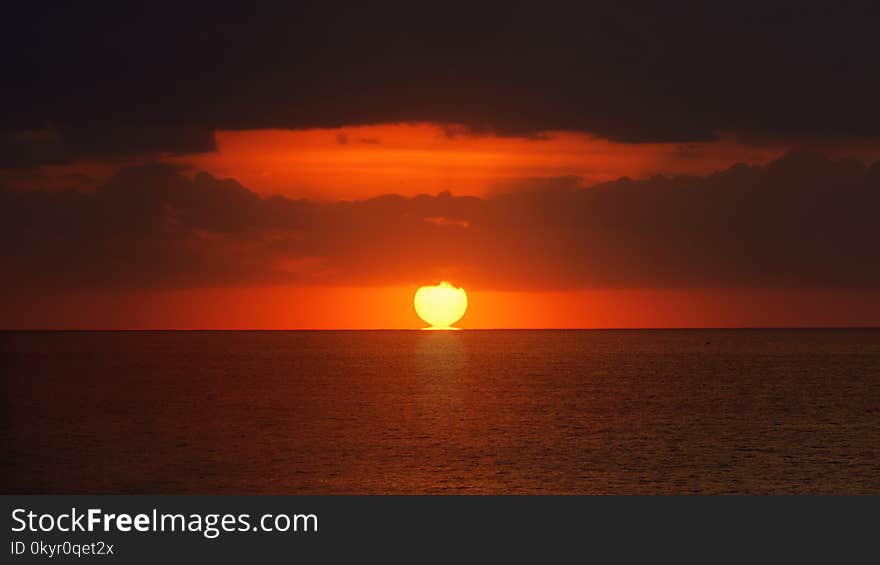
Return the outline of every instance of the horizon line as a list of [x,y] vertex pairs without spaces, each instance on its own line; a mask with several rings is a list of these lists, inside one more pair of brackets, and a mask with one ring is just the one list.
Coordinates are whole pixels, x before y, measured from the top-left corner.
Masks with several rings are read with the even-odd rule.
[[[802,326],[768,325],[766,326],[615,326],[591,327],[496,327],[474,328],[455,328],[464,331],[653,331],[726,330],[880,330],[880,325],[806,325]],[[399,331],[414,332],[421,332],[426,328],[380,328],[375,328],[0,328],[0,332],[104,332],[108,333],[119,332],[320,332],[324,331],[331,332]]]

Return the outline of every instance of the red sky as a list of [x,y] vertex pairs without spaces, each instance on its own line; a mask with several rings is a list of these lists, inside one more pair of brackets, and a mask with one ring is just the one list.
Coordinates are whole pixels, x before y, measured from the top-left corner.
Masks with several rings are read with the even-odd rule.
[[[491,133],[473,134],[462,125],[417,122],[346,127],[305,129],[216,130],[216,150],[178,155],[158,152],[115,159],[79,159],[65,164],[41,166],[38,170],[0,170],[0,182],[23,188],[57,190],[71,188],[90,190],[106,181],[123,166],[156,161],[175,163],[222,178],[233,178],[254,192],[327,201],[368,198],[383,194],[411,195],[449,191],[457,195],[484,195],[491,192],[523,188],[545,179],[571,176],[580,185],[587,186],[624,177],[645,178],[655,175],[706,175],[738,163],[763,164],[793,149],[821,152],[833,158],[852,158],[868,163],[880,159],[880,143],[873,139],[858,139],[829,136],[758,136],[722,131],[714,141],[625,143],[608,140],[586,133],[567,131],[548,131],[529,136],[499,136]],[[30,132],[29,137],[51,139],[58,136],[50,131]]]
[[[880,322],[880,294],[869,285],[810,282],[783,270],[767,285],[746,257],[726,267],[724,256],[738,253],[735,233],[729,242],[725,232],[707,235],[707,245],[718,246],[718,266],[703,265],[680,277],[655,264],[654,239],[667,237],[661,232],[637,235],[654,210],[676,226],[676,214],[690,215],[688,195],[660,197],[664,204],[646,206],[639,200],[662,193],[667,181],[650,179],[656,175],[687,175],[704,180],[736,163],[755,166],[749,174],[768,179],[776,169],[824,167],[824,156],[795,166],[761,169],[794,147],[820,150],[835,157],[856,159],[868,164],[879,155],[878,145],[867,140],[836,144],[830,139],[746,140],[733,134],[720,135],[717,142],[681,143],[617,143],[579,132],[549,132],[528,138],[464,133],[461,128],[420,122],[310,130],[217,131],[215,151],[180,156],[159,155],[130,160],[81,161],[41,168],[40,175],[15,185],[16,177],[5,178],[14,187],[31,192],[42,189],[55,193],[72,177],[84,195],[93,194],[122,168],[157,161],[180,165],[182,176],[192,179],[203,171],[219,179],[232,178],[271,207],[275,194],[292,200],[306,198],[323,207],[313,221],[339,211],[331,206],[341,200],[363,201],[352,217],[343,215],[313,233],[256,224],[233,236],[210,220],[180,231],[180,206],[159,200],[161,223],[145,232],[121,233],[133,246],[147,246],[126,258],[143,269],[119,265],[117,254],[76,261],[43,275],[43,282],[31,289],[26,279],[7,293],[2,322],[4,328],[420,328],[410,300],[418,285],[447,279],[469,291],[470,309],[459,325],[466,328],[516,327],[873,326]],[[580,203],[597,183],[610,183],[603,190],[607,220],[620,224],[610,230],[594,227],[595,234],[581,243],[577,218],[556,221],[554,214],[567,214],[569,205],[554,208],[559,195]],[[450,190],[454,196],[475,195],[479,200],[409,202],[416,208],[398,217],[396,210],[369,200],[387,193],[410,197]],[[201,212],[219,218],[237,214],[236,205],[211,203],[226,181],[205,180]],[[682,246],[700,245],[693,234],[659,252],[683,262],[682,270],[707,261],[705,254],[677,255]],[[97,193],[133,198],[141,180],[136,170]],[[139,197],[112,215],[125,225],[124,215],[139,216],[150,204]],[[643,180],[635,201],[622,177]],[[147,190],[162,193],[164,181],[142,180]],[[702,197],[726,184],[706,179]],[[730,202],[759,198],[744,185],[743,194]],[[315,238],[308,251],[297,251],[302,238]],[[687,181],[672,181],[676,191],[687,191]],[[169,247],[164,234],[187,244]],[[693,214],[705,214],[707,204],[695,204]],[[416,225],[405,220],[408,214],[421,214]],[[807,260],[799,269],[823,269]],[[571,264],[595,265],[572,272]],[[573,235],[554,235],[561,225]],[[119,237],[101,238],[100,248]],[[784,186],[796,195],[801,185]],[[753,227],[744,220],[743,235]]]
[[[370,329],[411,329],[425,326],[411,307],[416,286],[366,287],[313,287],[275,286],[267,287],[195,289],[136,292],[67,292],[38,296],[7,305],[3,317],[6,327],[33,329]],[[601,328],[728,327],[837,327],[876,326],[880,315],[880,291],[844,293],[782,289],[769,291],[717,289],[689,290],[593,290],[561,292],[510,292],[470,290],[468,312],[456,326],[466,328]]]
[[740,3],[695,5],[580,3],[553,10],[508,2],[503,11],[482,2],[461,10],[383,10],[377,6],[284,3],[267,10],[176,8],[174,13],[124,2],[110,10],[78,3],[46,10],[37,3],[18,3],[0,40],[4,69],[0,121],[0,328],[180,328],[421,327],[410,302],[415,287],[447,280],[466,289],[472,299],[462,327],[582,327],[879,325],[880,83],[876,69],[878,5],[859,4],[751,8]]
[[255,191],[326,200],[367,198],[381,194],[392,193],[409,196],[422,193],[434,194],[447,189],[457,195],[484,195],[493,190],[505,190],[522,183],[524,179],[577,176],[586,184],[617,179],[622,176],[644,177],[656,174],[703,174],[741,162],[763,162],[782,153],[785,149],[775,144],[768,146],[746,146],[731,139],[703,144],[650,143],[638,144],[616,143],[585,134],[572,132],[546,132],[541,139],[456,133],[457,126],[443,127],[435,124],[417,123],[306,130],[222,131],[217,133],[217,152],[179,159],[217,176],[235,178]]
[[745,139],[732,133],[720,134],[717,141],[690,143],[618,143],[584,133],[560,131],[542,132],[538,138],[466,134],[460,126],[444,126],[428,123],[413,123],[302,130],[219,131],[216,135],[218,151],[175,159],[220,177],[231,177],[257,192],[327,200],[367,198],[388,192],[407,196],[448,190],[458,195],[484,195],[492,191],[522,187],[524,180],[576,175],[584,186],[625,177],[644,178],[654,175],[705,175],[739,163],[759,164],[767,162],[793,148],[821,151],[828,155],[856,158],[870,162],[880,157],[880,147],[876,142],[833,139]]

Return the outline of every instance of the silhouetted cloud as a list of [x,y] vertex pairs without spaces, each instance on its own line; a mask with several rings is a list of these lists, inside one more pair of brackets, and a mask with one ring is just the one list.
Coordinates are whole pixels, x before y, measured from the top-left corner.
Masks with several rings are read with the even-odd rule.
[[94,193],[0,191],[0,239],[5,259],[1,271],[7,286],[122,287],[182,287],[279,283],[302,284],[395,284],[449,278],[471,286],[513,289],[613,287],[747,287],[880,288],[880,263],[877,252],[880,230],[875,214],[880,207],[880,162],[868,168],[856,162],[832,161],[816,154],[792,153],[763,167],[738,165],[706,177],[656,178],[640,181],[624,179],[583,189],[571,180],[547,182],[533,190],[502,191],[485,198],[451,196],[450,192],[409,198],[387,195],[363,201],[328,203],[259,196],[235,182],[200,173],[191,178],[181,169],[160,164],[126,169]]
[[0,132],[0,169],[30,169],[45,165],[61,164],[70,161],[69,156],[61,143],[59,133],[49,131],[27,131],[14,131]]
[[58,130],[50,129],[0,132],[0,169],[25,169],[48,165],[60,165],[84,159],[111,160],[133,157],[176,155],[184,155],[214,151],[217,147],[213,131],[207,128],[172,125],[106,125],[91,127],[77,127]]
[[207,152],[217,150],[213,130],[204,128],[181,125],[157,125],[153,124],[141,125],[115,124],[99,128],[91,127],[73,128],[62,130],[61,139],[70,152],[79,157],[107,157],[150,154],[172,154],[177,155]]
[[[762,3],[581,3],[555,7],[513,3],[429,7],[282,3],[257,10],[223,6],[159,8],[153,4],[121,3],[111,9],[78,3],[45,9],[39,4],[19,2],[6,9],[0,43],[5,85],[0,91],[0,130],[20,131],[50,128],[83,133],[75,141],[93,149],[112,149],[114,127],[164,124],[193,130],[326,127],[408,121],[462,124],[449,134],[482,132],[531,136],[555,129],[587,131],[618,141],[692,141],[709,139],[719,130],[758,131],[793,135],[880,136],[880,73],[876,72],[880,7],[876,2],[766,4]],[[151,151],[185,150],[173,136],[147,143]],[[101,132],[106,128],[106,142],[83,132]],[[200,136],[194,146],[206,146]]]

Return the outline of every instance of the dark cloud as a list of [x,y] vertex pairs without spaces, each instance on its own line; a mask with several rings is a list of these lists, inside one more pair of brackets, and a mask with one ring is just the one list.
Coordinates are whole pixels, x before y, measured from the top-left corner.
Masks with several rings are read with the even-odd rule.
[[[278,5],[232,9],[220,6],[164,9],[158,3],[119,3],[111,9],[74,3],[51,7],[21,1],[5,11],[0,46],[4,75],[0,128],[15,132],[52,127],[77,132],[108,130],[107,142],[87,133],[76,141],[97,151],[113,148],[113,126],[123,123],[133,128],[157,123],[200,130],[278,127],[303,128],[420,120],[462,124],[465,131],[534,136],[547,129],[581,130],[624,141],[693,141],[709,139],[719,130],[757,131],[789,135],[880,136],[880,74],[875,71],[880,44],[880,5],[875,2],[815,3],[686,2],[682,3],[567,3],[561,6],[511,3],[439,4],[434,6],[282,3]],[[190,148],[172,136],[146,142],[150,150],[179,151]],[[194,146],[207,147],[200,136]]]
[[205,128],[176,125],[128,125],[114,124],[110,126],[73,128],[61,130],[61,141],[72,155],[79,158],[107,158],[137,155],[164,154],[179,155],[208,152],[216,150],[216,143],[213,131]]
[[0,132],[0,169],[30,169],[45,165],[61,164],[68,162],[70,158],[63,146],[58,133],[50,131],[26,131],[14,131]]
[[817,154],[792,153],[763,167],[739,165],[706,177],[657,178],[641,181],[623,179],[583,189],[572,179],[549,180],[533,189],[495,193],[487,198],[457,197],[448,193],[410,198],[388,195],[363,201],[328,203],[259,196],[236,183],[163,165],[126,168],[96,193],[0,191],[0,244],[5,258],[1,272],[8,287],[183,287],[279,283],[302,284],[401,284],[450,277],[470,286],[513,289],[624,287],[679,288],[715,287],[880,288],[880,263],[877,250],[880,232],[875,213],[880,209],[880,163],[867,168],[857,162],[831,161]]
[[11,131],[0,131],[0,169],[28,169],[46,165],[61,165],[84,159],[107,161],[138,157],[153,156],[184,155],[216,151],[216,143],[213,130],[198,127],[148,124],[134,125],[110,124],[99,124],[92,127],[72,127],[59,130],[52,129]]
[[489,190],[490,194],[494,195],[499,193],[503,193],[525,191],[570,191],[575,189],[584,187],[582,178],[575,175],[562,175],[564,176],[546,177],[533,177],[500,179],[490,183]]

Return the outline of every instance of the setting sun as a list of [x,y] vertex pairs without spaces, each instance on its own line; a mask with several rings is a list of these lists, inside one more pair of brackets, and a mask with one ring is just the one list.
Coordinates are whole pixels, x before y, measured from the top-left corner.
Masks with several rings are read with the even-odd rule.
[[420,287],[416,292],[414,298],[414,306],[419,317],[430,325],[430,329],[458,329],[451,326],[464,315],[468,305],[467,295],[463,288],[458,288],[443,280],[439,285]]

